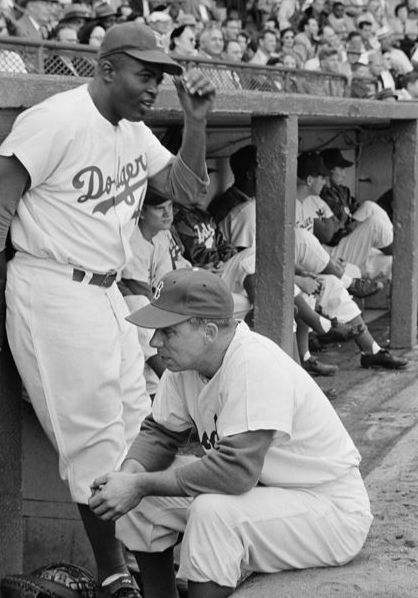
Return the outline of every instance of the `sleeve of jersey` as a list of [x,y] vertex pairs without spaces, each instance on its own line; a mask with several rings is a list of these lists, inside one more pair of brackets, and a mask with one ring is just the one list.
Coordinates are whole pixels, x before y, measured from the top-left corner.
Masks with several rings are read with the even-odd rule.
[[7,156],[15,155],[26,169],[30,177],[30,188],[34,188],[49,177],[53,172],[65,154],[68,144],[71,140],[71,134],[68,123],[56,121],[56,116],[46,104],[42,103],[20,114],[17,118],[10,133],[0,147],[0,155]]
[[218,414],[217,429],[219,439],[248,431],[261,430],[275,430],[275,443],[286,443],[292,435],[293,421],[295,406],[295,386],[292,377],[296,375],[294,365],[291,359],[275,345],[263,344],[251,341],[240,346],[228,361],[222,373],[222,393],[221,397],[222,405]]
[[266,452],[272,440],[272,431],[263,430],[255,432],[249,432],[225,438],[220,441],[216,448],[200,459],[177,469],[175,473],[179,485],[187,495],[192,496],[204,493],[216,493],[237,495],[248,491],[256,485],[260,476]]
[[196,203],[198,198],[206,195],[208,191],[209,179],[207,172],[203,180],[193,172],[185,163],[181,157],[180,153],[174,156],[165,148],[153,134],[150,129],[146,128],[148,137],[147,150],[147,159],[149,182],[150,186],[167,195],[180,203]]
[[171,465],[179,447],[185,444],[188,439],[190,431],[186,430],[181,432],[176,432],[165,428],[156,422],[152,415],[148,415],[142,422],[140,431],[130,448],[127,455],[126,460],[132,459],[138,461],[148,472],[164,470]]
[[194,427],[194,423],[188,411],[184,398],[186,390],[183,386],[188,383],[184,381],[184,375],[181,373],[173,373],[168,370],[166,370],[160,380],[157,392],[153,402],[152,411],[154,420],[160,425],[175,432],[182,432],[190,429]]
[[231,237],[229,240],[234,247],[243,247],[247,248],[255,245],[255,202],[248,202],[236,215],[231,222]]

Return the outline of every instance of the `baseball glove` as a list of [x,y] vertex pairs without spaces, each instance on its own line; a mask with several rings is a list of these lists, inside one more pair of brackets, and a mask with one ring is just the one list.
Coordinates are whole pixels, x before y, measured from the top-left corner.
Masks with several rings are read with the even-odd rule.
[[38,569],[29,574],[13,575],[6,576],[0,583],[2,598],[96,598],[98,586],[90,572],[85,568],[69,563],[61,562],[63,563],[55,563]]

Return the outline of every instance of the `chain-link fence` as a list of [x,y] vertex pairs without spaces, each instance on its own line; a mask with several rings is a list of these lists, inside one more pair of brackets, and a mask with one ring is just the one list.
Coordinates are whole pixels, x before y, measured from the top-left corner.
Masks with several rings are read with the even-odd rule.
[[[197,65],[214,84],[217,89],[224,90],[266,91],[276,93],[296,93],[337,97],[350,96],[350,90],[346,76],[312,71],[287,69],[283,67],[263,67],[239,63],[239,64],[197,59],[180,61],[186,69]],[[93,75],[96,63],[97,51],[87,46],[44,41],[40,42],[11,37],[0,39],[0,72],[30,73],[82,77],[89,77]],[[369,92],[367,97],[372,97],[374,82],[369,80]],[[172,85],[170,77],[166,75],[165,86]]]

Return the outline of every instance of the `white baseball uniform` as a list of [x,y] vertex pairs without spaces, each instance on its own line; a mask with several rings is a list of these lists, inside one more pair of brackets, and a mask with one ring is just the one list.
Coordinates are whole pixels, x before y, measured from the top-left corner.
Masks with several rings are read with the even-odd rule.
[[[98,112],[85,86],[54,96],[24,112],[17,118],[10,134],[0,147],[0,155],[17,157],[29,174],[30,186],[21,199],[11,225],[12,241],[17,253],[8,265],[7,296],[7,332],[14,358],[39,420],[59,453],[60,476],[68,482],[73,500],[86,504],[90,494],[89,487],[94,478],[121,464],[142,420],[151,407],[142,372],[143,357],[135,330],[124,319],[128,309],[115,283],[105,287],[104,273],[120,273],[130,257],[130,240],[147,186],[147,179],[163,170],[174,159],[145,124],[122,120],[115,127]],[[179,185],[173,176],[200,191],[207,182],[197,178],[177,157],[173,163],[170,185],[188,197],[194,192]]]
[[[131,551],[161,552],[176,543],[179,532],[184,532],[181,550],[179,577],[198,582],[213,581],[223,586],[234,587],[243,572],[273,572],[286,569],[341,565],[351,560],[360,550],[365,540],[372,518],[367,494],[358,469],[360,456],[334,409],[311,377],[272,341],[249,330],[245,323],[240,323],[224,357],[221,367],[211,379],[202,378],[197,371],[165,372],[153,403],[153,417],[158,426],[174,432],[184,432],[192,428],[197,429],[201,443],[208,456],[230,437],[254,430],[275,430],[274,436],[265,456],[258,484],[247,493],[231,495],[199,490],[199,483],[190,482],[190,467],[181,460],[174,463],[176,480],[190,497],[145,497],[135,509],[117,521],[117,535]],[[153,451],[152,434],[148,440],[151,458],[159,459]]]
[[[334,247],[325,246],[332,258],[340,258],[359,267],[363,275],[377,276],[383,269],[385,274],[390,274],[391,266],[391,256],[378,257],[383,255],[375,250],[389,246],[393,241],[393,227],[387,214],[378,204],[366,200],[353,215],[353,218],[361,223],[348,235],[342,238],[338,244]],[[313,233],[314,218],[329,218],[333,216],[332,209],[318,196],[309,196],[302,200],[297,200],[295,221],[297,227],[304,228]]]
[[256,203],[255,199],[248,199],[248,200],[236,206],[226,215],[224,219],[220,221],[218,225],[225,239],[234,247],[242,247],[246,248],[255,245],[256,219]]

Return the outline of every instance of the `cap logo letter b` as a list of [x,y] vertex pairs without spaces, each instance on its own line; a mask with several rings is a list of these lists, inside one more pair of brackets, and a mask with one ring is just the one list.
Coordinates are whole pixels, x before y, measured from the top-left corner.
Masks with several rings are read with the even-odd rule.
[[163,281],[160,281],[157,286],[155,291],[153,299],[156,300],[158,300],[159,299],[164,285]]

